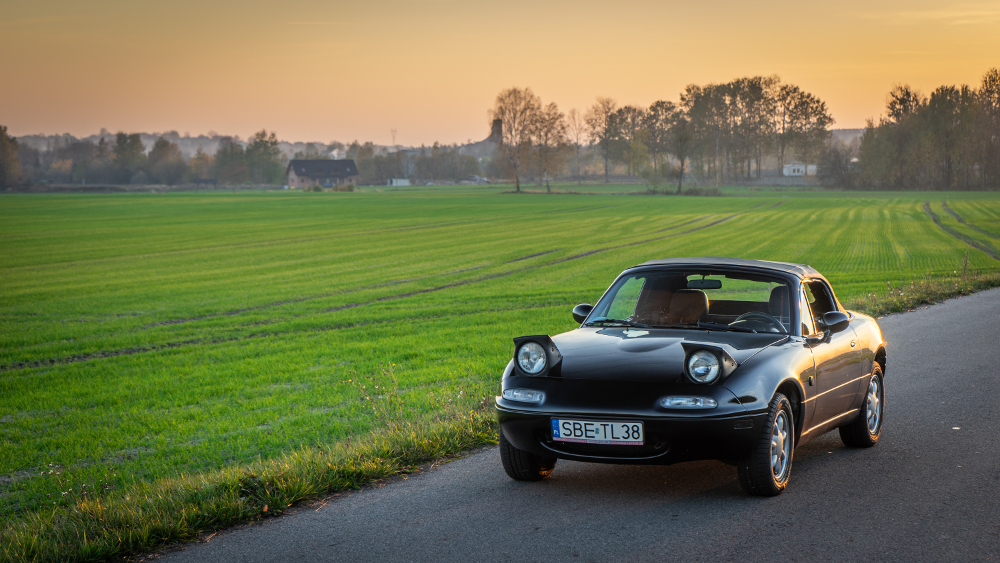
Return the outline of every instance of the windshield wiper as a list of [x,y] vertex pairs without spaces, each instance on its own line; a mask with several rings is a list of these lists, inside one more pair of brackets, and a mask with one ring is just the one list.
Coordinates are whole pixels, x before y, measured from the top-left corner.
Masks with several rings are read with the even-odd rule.
[[679,323],[663,327],[661,328],[691,328],[712,330],[721,331],[732,331],[754,333],[759,332],[754,329],[717,323],[707,323],[699,321],[694,323]]
[[638,323],[632,321],[620,319],[611,319],[606,318],[602,319],[598,319],[588,322],[585,326],[591,326],[597,323],[608,323],[603,326],[622,326],[640,328],[651,328],[650,325]]

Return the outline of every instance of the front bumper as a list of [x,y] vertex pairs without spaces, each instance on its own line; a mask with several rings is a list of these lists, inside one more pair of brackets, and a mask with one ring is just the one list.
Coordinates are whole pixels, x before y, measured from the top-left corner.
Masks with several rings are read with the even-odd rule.
[[[503,433],[514,447],[540,456],[600,463],[654,464],[659,465],[703,459],[736,460],[749,456],[767,416],[767,412],[749,412],[739,404],[720,404],[718,409],[707,409],[703,411],[665,412],[661,409],[566,408],[567,405],[540,405],[536,407],[498,398],[496,402],[497,416]],[[564,419],[603,421],[642,422],[645,443],[640,446],[572,443],[552,440],[552,417]],[[728,391],[718,388],[720,400]]]
[[[734,460],[748,457],[765,421],[766,413],[751,414],[745,411],[718,416],[674,416],[657,413],[639,414],[634,412],[629,414],[549,412],[514,408],[497,401],[497,416],[504,434],[514,447],[541,456],[588,462],[637,464],[665,464],[704,459]],[[645,443],[641,446],[605,445],[560,442],[552,439],[551,417],[601,421],[635,421],[643,423]]]

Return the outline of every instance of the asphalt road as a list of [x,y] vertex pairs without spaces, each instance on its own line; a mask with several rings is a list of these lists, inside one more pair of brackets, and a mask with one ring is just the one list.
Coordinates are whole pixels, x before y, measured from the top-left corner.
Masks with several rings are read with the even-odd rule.
[[890,316],[880,322],[889,344],[883,440],[873,449],[855,450],[843,446],[835,430],[796,450],[790,487],[779,498],[748,498],[737,485],[735,468],[718,462],[696,462],[664,467],[616,466],[559,461],[551,479],[528,484],[511,481],[504,473],[495,447],[420,474],[335,498],[321,506],[216,535],[209,540],[161,555],[172,562],[313,561],[1000,561],[1000,376],[1000,288],[908,313]]

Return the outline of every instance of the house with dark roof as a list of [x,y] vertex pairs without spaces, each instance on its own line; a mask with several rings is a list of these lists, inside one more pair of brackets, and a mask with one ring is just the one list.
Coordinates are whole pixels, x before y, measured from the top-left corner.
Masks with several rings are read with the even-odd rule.
[[326,186],[338,186],[356,183],[359,173],[354,159],[333,160],[318,159],[314,160],[290,160],[286,172],[288,179],[288,187],[293,188],[306,187],[315,185]]

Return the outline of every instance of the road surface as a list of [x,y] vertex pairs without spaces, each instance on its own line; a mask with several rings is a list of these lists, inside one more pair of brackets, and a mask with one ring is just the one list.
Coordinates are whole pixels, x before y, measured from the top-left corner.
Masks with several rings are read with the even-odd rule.
[[1000,561],[1000,350],[1000,288],[880,320],[888,345],[885,420],[881,442],[870,450],[845,448],[835,430],[796,450],[791,481],[784,495],[767,499],[747,497],[737,484],[735,468],[718,462],[696,462],[664,467],[599,465],[559,461],[551,479],[538,483],[518,483],[506,477],[494,447],[408,478],[332,498],[329,503],[215,535],[210,540],[160,554],[169,562],[399,561]]

